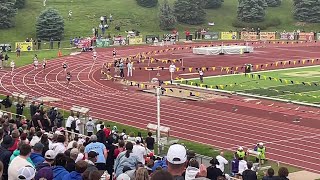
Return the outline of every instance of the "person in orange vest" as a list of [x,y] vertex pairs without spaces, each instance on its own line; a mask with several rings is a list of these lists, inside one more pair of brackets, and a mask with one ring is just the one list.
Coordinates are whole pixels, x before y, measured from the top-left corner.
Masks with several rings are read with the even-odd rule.
[[62,54],[60,48],[58,52],[58,57],[62,57]]

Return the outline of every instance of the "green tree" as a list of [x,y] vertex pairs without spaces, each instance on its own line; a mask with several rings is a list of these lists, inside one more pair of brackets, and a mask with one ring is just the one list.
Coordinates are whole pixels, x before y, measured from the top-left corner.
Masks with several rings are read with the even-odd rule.
[[270,7],[277,7],[281,5],[281,0],[266,0],[266,2],[269,8]]
[[193,25],[201,24],[205,22],[206,13],[204,9],[204,4],[206,3],[202,0],[176,0],[174,4],[174,11],[176,15],[178,21],[184,23],[188,24]]
[[63,18],[59,13],[58,11],[52,8],[49,8],[40,13],[39,17],[37,18],[36,27],[36,31],[37,37],[42,39],[45,40],[50,40],[50,38],[53,38],[55,40],[59,38],[61,39],[63,37],[64,29],[64,22]]
[[16,15],[17,11],[18,10],[14,7],[15,3],[15,0],[0,0],[0,29],[4,29],[12,27],[14,24],[12,18]]
[[15,4],[15,8],[21,9],[25,7],[25,0],[16,0]]
[[164,2],[161,6],[160,9],[160,13],[159,17],[160,19],[160,23],[159,25],[162,30],[170,30],[174,29],[177,21],[175,16],[167,0],[164,0]]
[[265,0],[239,0],[238,11],[237,10],[238,15],[237,17],[240,21],[252,23],[255,22],[260,22],[264,21],[265,17],[265,10],[267,6]]
[[220,8],[222,4],[224,1],[225,0],[205,0],[205,8],[208,9],[213,9]]
[[145,7],[149,8],[154,7],[158,4],[158,0],[136,0],[138,4],[139,5],[143,7]]
[[320,21],[320,5],[318,1],[319,0],[294,0],[294,18],[299,21],[313,23],[319,23]]

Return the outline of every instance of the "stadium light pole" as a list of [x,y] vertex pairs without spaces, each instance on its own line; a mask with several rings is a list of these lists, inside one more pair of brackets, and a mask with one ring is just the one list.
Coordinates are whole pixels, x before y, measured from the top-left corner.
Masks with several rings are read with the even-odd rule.
[[158,154],[160,154],[160,100],[161,90],[161,86],[158,86],[156,90],[157,102],[157,136],[158,150]]

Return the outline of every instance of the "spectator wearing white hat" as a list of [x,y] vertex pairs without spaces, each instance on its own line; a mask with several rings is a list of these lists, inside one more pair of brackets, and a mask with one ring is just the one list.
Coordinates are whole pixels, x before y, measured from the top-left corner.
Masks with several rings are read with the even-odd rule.
[[245,158],[246,154],[246,153],[243,148],[243,147],[240,146],[237,150],[236,153],[237,154],[239,158]]
[[257,144],[256,151],[259,152],[259,155],[257,155],[256,159],[256,163],[257,162],[261,161],[259,162],[263,165],[266,159],[266,148],[262,142],[261,142]]
[[185,169],[186,165],[187,157],[186,150],[184,146],[177,144],[173,144],[175,145],[171,145],[167,153],[167,158],[168,172],[172,175],[173,175],[175,179],[178,179],[180,177],[184,178],[183,177],[182,175]]
[[[182,176],[185,170],[187,159],[187,152],[184,146],[177,144],[175,144],[170,146],[168,151],[167,154],[167,159],[166,159],[168,167],[168,171],[174,178],[176,180],[184,179],[184,176]],[[199,172],[196,176],[197,178],[195,179],[206,179],[207,173],[206,167],[202,164],[201,164],[199,168]]]
[[90,136],[93,134],[95,125],[94,122],[93,122],[91,117],[90,117],[88,122],[86,124],[87,135]]
[[38,171],[43,168],[46,167],[51,167],[52,163],[53,164],[55,156],[56,156],[54,151],[52,150],[48,150],[47,152],[46,150],[45,157],[44,155],[45,160],[44,162],[37,165],[36,166],[36,170]]
[[33,167],[29,165],[22,167],[19,169],[18,168],[17,175],[15,178],[12,179],[30,180],[34,179],[36,173],[36,169]]
[[145,158],[147,157],[146,148],[141,145],[141,141],[142,141],[141,137],[136,137],[136,143],[133,147],[132,153],[138,157],[138,161],[142,163],[144,166],[145,162]]

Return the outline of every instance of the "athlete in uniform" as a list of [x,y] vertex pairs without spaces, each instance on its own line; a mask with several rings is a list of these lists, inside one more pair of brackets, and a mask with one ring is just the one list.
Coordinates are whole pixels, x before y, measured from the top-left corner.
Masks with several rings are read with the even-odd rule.
[[64,72],[66,72],[68,66],[66,62],[64,62],[63,65]]
[[71,80],[71,76],[72,77],[70,72],[68,72],[66,76],[67,84],[67,86],[70,82]]
[[115,47],[112,52],[113,54],[114,59],[115,58],[117,53]]

